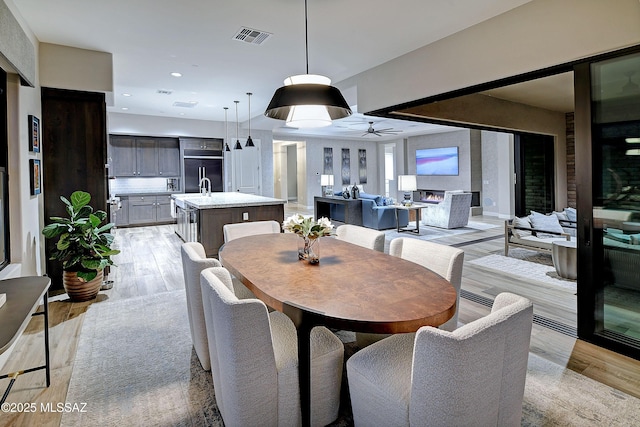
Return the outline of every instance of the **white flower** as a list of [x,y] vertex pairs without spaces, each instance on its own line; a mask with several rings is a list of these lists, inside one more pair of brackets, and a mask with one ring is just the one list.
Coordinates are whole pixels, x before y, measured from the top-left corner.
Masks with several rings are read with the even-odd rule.
[[318,225],[319,225],[330,230],[333,228],[333,225],[330,220],[326,217],[320,217],[318,221]]

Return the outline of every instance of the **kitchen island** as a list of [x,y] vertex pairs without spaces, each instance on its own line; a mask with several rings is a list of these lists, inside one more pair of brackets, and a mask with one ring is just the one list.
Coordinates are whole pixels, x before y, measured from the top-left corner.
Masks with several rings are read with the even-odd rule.
[[210,196],[202,195],[198,193],[176,194],[172,195],[178,209],[185,209],[192,212],[195,229],[193,240],[200,242],[204,247],[208,257],[217,257],[219,248],[224,243],[223,230],[224,224],[269,220],[274,220],[280,223],[284,222],[284,200],[250,194],[235,192],[213,192]]

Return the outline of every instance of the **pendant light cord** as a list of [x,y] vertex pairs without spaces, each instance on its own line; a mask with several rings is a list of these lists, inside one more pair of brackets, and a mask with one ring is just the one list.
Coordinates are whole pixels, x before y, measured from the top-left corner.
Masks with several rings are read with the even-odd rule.
[[307,11],[307,0],[305,0],[305,48],[306,68],[306,73],[308,76],[309,72],[308,49],[308,32]]
[[238,142],[239,140],[239,133],[238,128],[239,130],[238,115],[238,105],[239,101],[234,101],[236,106],[236,137]]

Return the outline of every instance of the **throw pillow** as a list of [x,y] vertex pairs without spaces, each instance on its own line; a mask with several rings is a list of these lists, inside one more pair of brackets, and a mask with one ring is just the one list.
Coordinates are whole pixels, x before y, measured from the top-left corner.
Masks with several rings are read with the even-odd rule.
[[378,206],[383,206],[382,201],[382,197],[381,195],[377,195],[365,193],[360,193],[359,196],[360,199],[365,199],[374,200],[375,204]]
[[577,213],[575,208],[572,208],[568,207],[564,209],[564,211],[567,215],[568,220],[573,221],[577,221]]
[[[532,227],[537,230],[558,233],[563,233],[564,231],[558,220],[558,218],[554,215],[545,215],[538,212],[531,211],[530,219]],[[536,233],[538,237],[560,237],[555,234],[540,233]]]
[[557,220],[569,221],[567,213],[565,211],[561,212],[554,211],[553,214],[559,219]]
[[[512,224],[516,227],[525,228],[531,229],[531,224],[528,217],[519,218],[521,217],[515,217]],[[532,235],[530,231],[516,229],[512,229],[513,233],[516,237],[521,238]]]

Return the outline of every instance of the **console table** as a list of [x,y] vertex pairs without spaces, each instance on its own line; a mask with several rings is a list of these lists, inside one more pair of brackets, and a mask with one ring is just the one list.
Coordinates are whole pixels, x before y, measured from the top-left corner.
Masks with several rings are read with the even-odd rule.
[[[26,328],[32,316],[44,315],[44,335],[45,365],[26,369],[7,374],[0,375],[0,379],[11,378],[10,382],[0,402],[4,403],[17,377],[22,374],[44,369],[46,373],[46,386],[49,387],[50,383],[49,342],[48,319],[48,299],[47,292],[51,283],[50,278],[36,276],[9,279],[0,281],[0,293],[6,293],[6,302],[0,309],[0,355],[7,351]],[[43,311],[36,312],[41,300],[43,304]]]
[[344,205],[345,213],[344,223],[361,226],[363,225],[362,218],[362,203],[361,199],[345,199],[341,197],[322,197],[316,196],[314,199],[314,212],[316,220],[321,217],[326,217],[331,219],[330,210],[331,205]]

